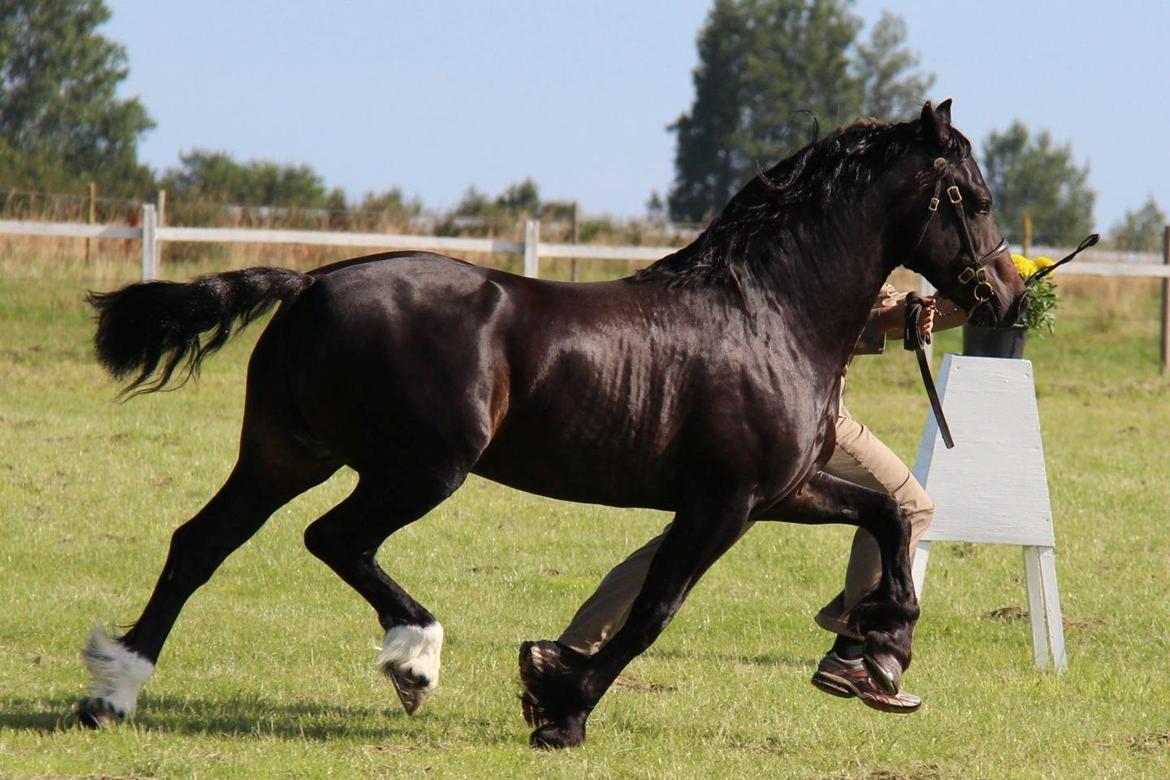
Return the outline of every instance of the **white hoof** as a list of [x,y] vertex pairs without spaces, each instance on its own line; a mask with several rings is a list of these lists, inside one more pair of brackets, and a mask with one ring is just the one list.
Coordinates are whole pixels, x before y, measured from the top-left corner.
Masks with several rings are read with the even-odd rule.
[[118,721],[134,713],[140,691],[153,673],[154,665],[108,636],[102,625],[98,624],[94,628],[82,653],[83,659],[91,675],[91,697],[85,701],[99,700],[106,711]]
[[407,714],[414,715],[438,685],[441,651],[444,635],[442,626],[437,622],[424,626],[407,625],[394,627],[388,631],[377,663],[385,675],[391,680]]

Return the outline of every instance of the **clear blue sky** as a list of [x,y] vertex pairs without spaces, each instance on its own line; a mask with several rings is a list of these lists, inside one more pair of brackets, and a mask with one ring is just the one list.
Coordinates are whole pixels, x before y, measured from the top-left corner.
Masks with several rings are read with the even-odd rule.
[[[149,0],[106,0],[114,16],[103,32],[126,46],[131,70],[123,94],[140,96],[158,125],[143,141],[142,160],[161,170],[176,164],[181,151],[199,148],[229,151],[238,158],[308,164],[353,196],[397,186],[432,207],[450,207],[471,184],[492,195],[528,175],[537,181],[545,198],[578,199],[588,214],[640,215],[651,190],[666,191],[672,178],[674,138],[665,127],[691,106],[696,37],[711,0],[576,0],[508,2],[371,0],[206,0],[178,3]],[[1072,144],[1077,159],[1090,165],[1090,184],[1098,191],[1097,226],[1107,228],[1152,193],[1165,211],[1170,207],[1170,2],[1151,0],[1037,2],[994,0],[965,4],[928,0],[859,0],[854,10],[870,24],[886,8],[907,19],[910,44],[937,78],[934,96],[955,98],[955,122],[979,147],[989,131],[1005,128],[1014,118]]]

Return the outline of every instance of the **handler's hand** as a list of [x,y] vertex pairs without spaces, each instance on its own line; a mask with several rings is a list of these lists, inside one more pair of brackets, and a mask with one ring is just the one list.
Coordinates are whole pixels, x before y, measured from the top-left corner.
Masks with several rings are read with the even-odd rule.
[[919,318],[919,333],[920,339],[924,341],[929,338],[932,332],[937,305],[934,296],[923,296],[921,299],[924,306],[923,311]]
[[[902,338],[905,325],[906,309],[905,301],[903,300],[889,306],[879,307],[875,309],[880,329],[889,337]],[[924,341],[932,333],[937,305],[935,296],[922,296],[921,300],[924,306],[923,311],[919,319],[919,335]]]

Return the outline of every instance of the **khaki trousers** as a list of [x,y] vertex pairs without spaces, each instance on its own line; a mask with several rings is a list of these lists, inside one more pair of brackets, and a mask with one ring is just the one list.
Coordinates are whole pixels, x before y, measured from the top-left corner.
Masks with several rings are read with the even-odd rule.
[[[836,446],[824,472],[888,494],[896,500],[911,524],[911,554],[933,518],[934,504],[901,460],[866,427],[854,419],[842,404],[836,427]],[[579,609],[558,641],[579,652],[591,655],[601,648],[623,625],[644,581],[651,561],[670,525],[662,533],[637,550],[607,574],[596,590]],[[874,539],[868,532],[859,529],[854,536],[843,589],[813,618],[818,625],[836,634],[855,636],[846,625],[847,612],[878,586],[881,572],[880,552]]]

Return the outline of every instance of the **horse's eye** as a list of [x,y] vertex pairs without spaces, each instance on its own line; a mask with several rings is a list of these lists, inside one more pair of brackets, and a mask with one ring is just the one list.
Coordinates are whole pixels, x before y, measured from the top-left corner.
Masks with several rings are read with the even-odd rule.
[[981,215],[985,215],[990,213],[992,209],[992,201],[984,200],[977,203],[976,212]]

